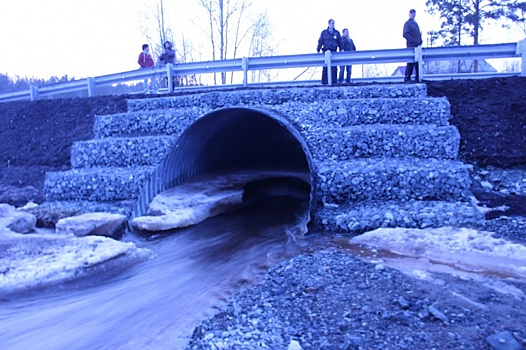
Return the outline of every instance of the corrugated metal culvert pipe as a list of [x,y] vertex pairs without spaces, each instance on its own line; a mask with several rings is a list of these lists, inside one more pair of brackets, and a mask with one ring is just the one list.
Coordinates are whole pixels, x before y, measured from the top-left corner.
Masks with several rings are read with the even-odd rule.
[[133,217],[141,216],[146,213],[149,204],[156,195],[174,187],[196,176],[210,172],[267,171],[296,174],[310,185],[309,206],[311,219],[315,207],[316,175],[312,156],[304,139],[294,125],[276,111],[266,109],[226,108],[214,111],[198,119],[182,133],[164,161],[156,170],[141,191]]

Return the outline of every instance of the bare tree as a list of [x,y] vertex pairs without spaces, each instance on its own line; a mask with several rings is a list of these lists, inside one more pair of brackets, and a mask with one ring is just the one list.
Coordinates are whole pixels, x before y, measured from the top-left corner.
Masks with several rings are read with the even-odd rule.
[[[272,56],[277,48],[271,44],[272,40],[272,28],[266,11],[259,14],[255,19],[252,26],[251,35],[251,39],[249,49],[249,56],[252,57]],[[251,81],[253,82],[270,81],[272,77],[270,70],[251,71]]]
[[386,77],[391,75],[392,73],[392,69],[394,68],[392,64],[367,64],[362,65],[362,71],[363,77]]
[[[195,25],[200,28],[209,28],[203,31],[209,40],[211,47],[212,60],[221,60],[237,58],[244,51],[247,55],[251,55],[251,42],[247,42],[247,38],[255,35],[255,28],[259,27],[261,29],[263,18],[268,28],[268,18],[266,14],[262,17],[253,15],[250,11],[254,3],[254,0],[196,0],[197,4],[206,12],[208,23],[201,25]],[[221,72],[221,83],[226,84],[226,72]],[[216,76],[214,73],[214,83],[216,83]],[[233,74],[230,79],[233,80]]]
[[163,44],[165,41],[169,41],[173,42],[174,32],[172,28],[168,23],[167,18],[167,10],[165,6],[164,0],[158,0],[153,3],[149,3],[150,5],[145,7],[140,13],[141,20],[139,24],[139,28],[140,32],[146,39],[150,43],[152,55],[157,58],[163,49]]
[[[193,52],[194,54],[194,47],[192,41],[188,39],[188,37],[183,33],[179,41],[179,50],[177,50],[178,55],[177,56],[179,63],[192,62],[194,61]],[[178,77],[178,81],[179,85],[198,85],[195,73],[190,75]]]
[[504,59],[502,71],[505,72],[520,72],[521,70],[521,64],[520,60],[516,59],[506,59],[505,61]]
[[[224,60],[226,56],[225,39],[225,35],[227,27],[231,12],[227,10],[230,4],[230,0],[226,0],[227,14],[225,19],[225,0],[197,0],[197,3],[207,12],[208,18],[209,30],[208,34],[211,45],[212,55],[212,60],[217,60],[217,51],[219,51],[219,59]],[[221,76],[222,85],[226,83],[226,75],[222,71]],[[217,39],[216,38],[219,34],[219,48],[216,44]],[[216,75],[214,73],[214,84],[217,84]]]

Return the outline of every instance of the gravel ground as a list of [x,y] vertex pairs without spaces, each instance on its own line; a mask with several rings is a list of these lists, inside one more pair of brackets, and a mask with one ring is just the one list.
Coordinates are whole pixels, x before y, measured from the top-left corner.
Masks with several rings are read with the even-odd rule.
[[[262,282],[234,296],[231,302],[214,317],[197,328],[187,349],[490,349],[487,337],[497,334],[503,338],[510,331],[512,338],[494,349],[516,349],[504,346],[514,341],[520,346],[526,344],[526,317],[523,311],[526,306],[525,297],[517,297],[499,293],[484,285],[443,274],[434,274],[432,281],[420,280],[379,264],[366,263],[345,252],[334,250],[325,250],[297,256],[272,269]],[[506,282],[525,293],[526,287],[524,283]]]
[[[422,280],[422,274],[408,275],[387,266],[380,260],[373,262],[359,259],[338,242],[349,239],[326,233],[306,239],[324,243],[311,245],[299,255],[271,269],[261,282],[237,294],[213,317],[197,327],[186,349],[499,349],[526,349],[526,281],[493,274],[476,275],[474,280],[462,274],[427,272]],[[518,195],[526,189],[526,171],[516,168],[507,170],[490,166],[485,168],[474,168],[472,175],[474,189],[492,196],[511,192]],[[496,211],[499,215],[484,221],[472,228],[493,232],[495,237],[526,245],[526,217],[518,215],[506,216],[504,208]],[[489,178],[498,182],[498,186],[490,187],[486,182]]]

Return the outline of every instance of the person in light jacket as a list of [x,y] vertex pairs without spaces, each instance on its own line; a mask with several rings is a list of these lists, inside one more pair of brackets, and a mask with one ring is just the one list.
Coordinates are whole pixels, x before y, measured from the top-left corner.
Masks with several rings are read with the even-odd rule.
[[[403,36],[406,40],[406,46],[409,48],[419,47],[423,43],[422,39],[421,32],[417,23],[414,19],[416,15],[416,11],[412,8],[409,12],[409,19],[405,23],[403,29]],[[405,75],[404,82],[411,82],[411,76],[414,69],[416,77],[414,81],[419,82],[419,70],[417,62],[411,62],[407,63]]]

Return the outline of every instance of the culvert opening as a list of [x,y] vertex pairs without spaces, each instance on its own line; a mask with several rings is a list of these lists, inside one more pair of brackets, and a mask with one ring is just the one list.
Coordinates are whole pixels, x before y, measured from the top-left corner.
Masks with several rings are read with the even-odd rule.
[[286,118],[272,110],[242,108],[227,108],[212,112],[198,119],[181,134],[163,163],[155,171],[141,192],[131,222],[133,231],[151,231],[158,232],[191,225],[229,209],[257,202],[270,203],[277,197],[287,197],[291,203],[300,203],[305,227],[312,217],[315,204],[315,196],[316,182],[311,153],[300,133]]

